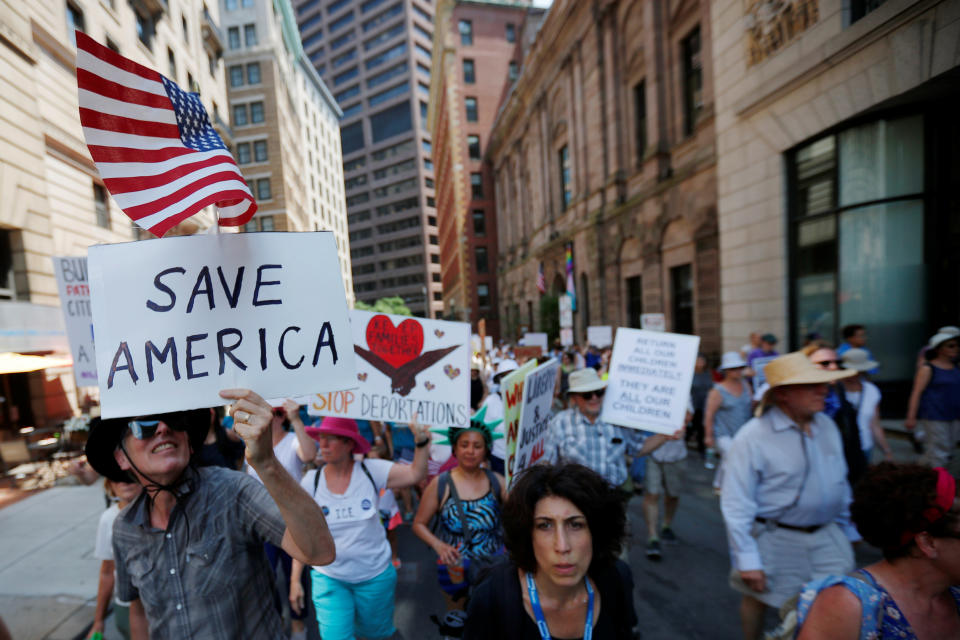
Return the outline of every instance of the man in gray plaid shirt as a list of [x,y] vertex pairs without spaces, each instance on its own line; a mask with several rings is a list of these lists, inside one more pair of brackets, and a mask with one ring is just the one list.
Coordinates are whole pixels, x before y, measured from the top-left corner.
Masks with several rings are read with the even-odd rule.
[[672,437],[661,434],[649,435],[635,429],[610,424],[599,419],[607,382],[601,379],[593,368],[586,368],[570,372],[568,393],[575,406],[560,412],[552,419],[546,442],[544,459],[549,462],[575,462],[590,468],[602,476],[612,485],[622,486],[628,478],[626,454],[639,457],[652,452]]

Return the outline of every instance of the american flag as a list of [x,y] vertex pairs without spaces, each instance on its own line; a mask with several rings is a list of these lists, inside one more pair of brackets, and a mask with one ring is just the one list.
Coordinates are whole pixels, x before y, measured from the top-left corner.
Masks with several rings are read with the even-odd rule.
[[198,95],[181,90],[176,83],[155,71],[126,58],[98,43],[84,33],[77,31],[77,75],[80,119],[88,148],[106,186],[121,209],[140,226],[161,238],[173,226],[212,204],[218,206],[220,226],[244,225],[256,212],[256,203],[230,152],[212,126]]
[[538,291],[542,294],[546,294],[546,284],[544,272],[543,264],[541,261],[538,272],[536,284]]

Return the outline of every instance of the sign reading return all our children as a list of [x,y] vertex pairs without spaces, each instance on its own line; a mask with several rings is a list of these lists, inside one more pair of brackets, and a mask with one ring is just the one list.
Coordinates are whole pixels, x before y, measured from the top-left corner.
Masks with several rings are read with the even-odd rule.
[[523,398],[521,406],[515,453],[510,475],[511,479],[519,475],[522,471],[536,463],[545,453],[544,449],[551,417],[551,408],[560,365],[558,359],[551,359],[526,374],[522,387]]
[[688,403],[693,373],[700,337],[687,335],[649,331],[619,327],[617,332],[611,360],[609,380],[601,416],[604,422],[666,434],[673,434],[683,426]]
[[355,354],[354,390],[313,394],[299,400],[307,405],[309,414],[319,416],[334,415],[360,419],[409,423],[415,414],[420,423],[440,427],[468,425],[470,417],[470,327],[469,323],[442,321],[357,310],[351,310],[352,342],[350,352]]
[[88,254],[93,313],[97,344],[96,356],[103,417],[109,418],[223,405],[217,391],[226,388],[249,387],[265,398],[295,396],[327,390],[339,390],[356,387],[350,325],[334,237],[331,232],[198,235],[91,247]]

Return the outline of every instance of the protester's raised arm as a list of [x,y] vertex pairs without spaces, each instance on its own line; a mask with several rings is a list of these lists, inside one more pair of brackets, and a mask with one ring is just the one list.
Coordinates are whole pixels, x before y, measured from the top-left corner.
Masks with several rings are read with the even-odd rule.
[[298,443],[297,450],[297,455],[302,462],[310,462],[316,457],[317,451],[317,442],[306,433],[304,424],[300,418],[299,411],[300,406],[294,401],[287,398],[284,402],[283,407],[292,426]]
[[332,563],[336,557],[334,543],[321,510],[314,500],[280,464],[273,452],[271,428],[272,407],[253,391],[245,389],[229,389],[220,391],[221,397],[234,401],[231,411],[234,418],[234,428],[246,443],[246,459],[256,472],[278,507],[286,527],[281,545],[288,554],[304,563],[318,566]]
[[430,432],[427,426],[419,424],[416,414],[410,424],[416,445],[413,463],[411,465],[395,464],[391,467],[387,481],[387,487],[391,489],[398,489],[415,485],[422,481],[427,475],[427,469],[430,453]]

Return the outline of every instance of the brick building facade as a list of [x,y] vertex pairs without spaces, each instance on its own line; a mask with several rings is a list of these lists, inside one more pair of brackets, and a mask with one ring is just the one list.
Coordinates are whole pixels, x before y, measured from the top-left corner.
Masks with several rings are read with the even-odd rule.
[[491,168],[483,159],[492,126],[503,97],[519,73],[521,50],[519,36],[528,12],[528,2],[515,3],[442,0],[436,8],[431,91],[428,123],[432,136],[437,187],[436,195],[445,317],[470,322],[476,332],[478,319],[485,318],[487,334],[500,337],[496,275],[497,223]]
[[542,300],[553,304],[554,297],[541,297],[535,283],[542,263],[548,288],[554,293],[564,290],[566,245],[572,245],[578,306],[575,315],[575,340],[584,343],[587,325],[639,326],[640,313],[665,313],[668,330],[701,335],[701,349],[712,354],[720,350],[719,277],[710,9],[708,1],[652,2],[609,0],[586,2],[556,0],[524,60],[521,74],[497,116],[487,153],[494,172],[499,239],[498,273],[501,319],[505,337],[514,338],[522,328],[553,330],[547,324],[551,309],[540,310]]

